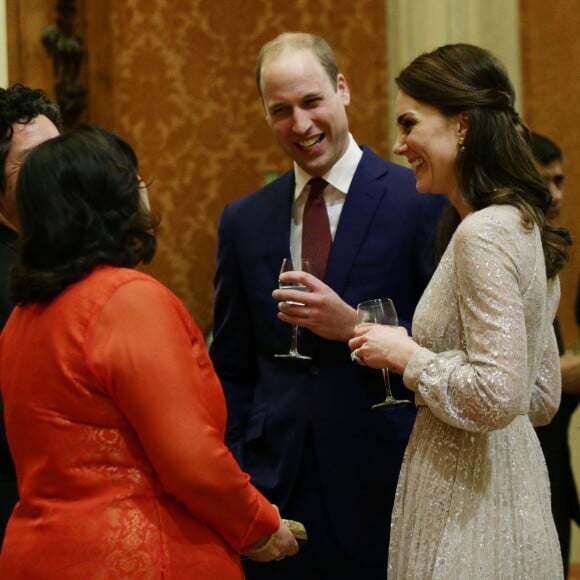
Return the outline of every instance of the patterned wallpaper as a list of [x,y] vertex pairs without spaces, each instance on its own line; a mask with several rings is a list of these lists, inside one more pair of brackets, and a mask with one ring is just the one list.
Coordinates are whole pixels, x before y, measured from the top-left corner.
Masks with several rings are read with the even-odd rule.
[[111,1],[111,103],[115,129],[137,148],[143,178],[151,183],[149,190],[152,205],[162,216],[158,255],[147,270],[167,285],[183,299],[204,332],[211,325],[217,222],[224,204],[261,186],[267,172],[283,172],[291,165],[278,150],[259,103],[254,80],[254,61],[262,44],[284,30],[302,30],[318,33],[331,43],[351,89],[351,129],[358,142],[368,144],[384,156],[389,154],[387,139],[387,85],[384,2],[380,0],[331,0],[282,2],[277,0],[144,0]]

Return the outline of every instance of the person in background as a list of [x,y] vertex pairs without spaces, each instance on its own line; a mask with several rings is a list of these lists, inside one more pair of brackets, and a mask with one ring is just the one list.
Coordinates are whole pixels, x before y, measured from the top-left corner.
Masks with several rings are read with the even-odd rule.
[[[572,416],[578,405],[580,384],[580,357],[570,354],[561,360],[562,374],[562,397],[557,413],[549,424],[536,429],[544,454],[550,479],[552,510],[560,542],[565,578],[568,570],[572,522],[580,523],[580,504],[573,474],[568,436],[569,428]],[[540,173],[547,181],[551,196],[551,202],[546,215],[550,222],[556,222],[560,214],[563,195],[564,174],[562,165],[563,157],[561,150],[552,140],[536,133],[531,133],[531,148]],[[565,355],[565,346],[557,317],[554,324],[560,355]]]
[[[370,410],[372,405],[386,398],[381,373],[353,365],[347,344],[357,320],[357,303],[372,298],[392,298],[404,324],[409,324],[417,301],[434,269],[433,241],[439,212],[445,200],[417,194],[411,170],[381,159],[367,147],[359,147],[350,133],[346,109],[350,102],[350,89],[327,42],[314,34],[284,33],[263,46],[256,62],[257,85],[267,121],[282,151],[293,161],[293,168],[261,189],[226,206],[220,217],[213,336],[210,353],[226,394],[228,409],[227,442],[253,483],[289,517],[305,522],[309,540],[297,556],[265,567],[249,562],[245,569],[247,579],[337,580],[358,578],[384,580],[389,520],[400,464],[416,412],[411,406],[389,411]],[[291,256],[297,261],[302,256],[319,261],[315,275],[297,271],[284,275],[286,281],[304,284],[310,292],[277,289],[282,260]],[[310,359],[286,359],[275,356],[289,351],[291,323],[299,325],[298,350]],[[323,239],[312,240],[313,228],[306,227],[306,207],[319,206],[325,226],[314,229]],[[325,178],[316,196],[311,178]],[[405,397],[401,381],[393,385],[396,396]],[[329,253],[325,260],[320,257],[323,246]]]
[[9,520],[0,561],[0,577],[8,579],[52,578],[76,580],[89,577],[242,580],[240,553],[262,562],[296,553],[297,543],[275,507],[255,489],[224,443],[226,409],[221,388],[204,345],[203,336],[181,302],[166,287],[134,267],[154,257],[156,220],[151,216],[145,188],[138,175],[137,160],[131,147],[116,135],[92,125],[82,125],[31,150],[21,167],[16,191],[21,246],[19,260],[11,272],[11,292],[16,304],[0,338],[0,388],[4,401],[7,436],[16,466],[20,499]]
[[528,141],[528,131],[514,107],[515,93],[503,65],[487,50],[468,44],[451,44],[418,56],[397,76],[396,114],[398,133],[393,152],[405,156],[415,169],[418,191],[446,193],[460,221],[435,272],[416,309],[410,338],[405,328],[367,324],[357,326],[350,347],[364,366],[390,369],[403,375],[404,382],[415,394],[418,413],[400,475],[392,518],[388,578],[394,580],[465,578],[562,579],[562,561],[550,505],[549,479],[534,425],[547,425],[556,412],[560,399],[560,371],[558,351],[552,324],[560,297],[558,273],[567,261],[571,239],[568,231],[552,225],[546,217],[551,203],[548,187],[536,168]]
[[[15,84],[7,88],[0,88],[0,331],[14,306],[8,295],[8,272],[16,260],[16,244],[18,236],[18,225],[15,195],[17,177],[21,165],[28,152],[36,145],[57,135],[62,126],[62,120],[58,106],[48,98],[42,90],[31,88],[21,84]],[[15,469],[6,440],[1,401],[0,399],[0,551],[2,545],[6,524],[15,504],[18,500]]]

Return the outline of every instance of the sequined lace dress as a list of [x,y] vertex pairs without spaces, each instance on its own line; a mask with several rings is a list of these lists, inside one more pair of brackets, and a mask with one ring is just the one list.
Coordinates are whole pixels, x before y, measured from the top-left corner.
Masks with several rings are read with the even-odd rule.
[[524,230],[516,209],[506,206],[493,206],[468,215],[460,225],[417,308],[413,324],[413,335],[421,347],[410,360],[404,375],[405,384],[415,391],[418,415],[400,475],[392,520],[388,578],[393,580],[432,579],[530,579],[554,580],[563,577],[559,546],[551,514],[548,478],[543,455],[532,425],[547,423],[556,411],[560,395],[559,361],[552,325],[559,298],[559,280],[546,280],[539,229]]

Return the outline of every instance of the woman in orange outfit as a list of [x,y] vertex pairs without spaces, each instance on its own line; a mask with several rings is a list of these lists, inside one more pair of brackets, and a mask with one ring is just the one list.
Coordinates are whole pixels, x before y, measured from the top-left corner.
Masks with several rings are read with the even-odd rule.
[[204,346],[202,334],[177,297],[156,280],[132,268],[151,259],[155,250],[154,226],[133,150],[118,136],[89,124],[35,147],[21,168],[17,193],[21,236],[21,259],[12,276],[12,294],[18,304],[0,337],[0,389],[4,401],[7,435],[16,466],[20,499],[9,522],[0,559],[0,579],[103,579],[241,579],[240,552],[263,562],[295,553],[298,545],[276,510],[251,484],[224,444],[225,408],[222,390]]

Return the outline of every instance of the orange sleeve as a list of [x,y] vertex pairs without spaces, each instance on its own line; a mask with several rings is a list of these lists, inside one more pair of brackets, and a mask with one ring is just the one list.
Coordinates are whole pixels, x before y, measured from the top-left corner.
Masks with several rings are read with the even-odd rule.
[[276,531],[279,526],[279,518],[274,508],[249,481],[249,476],[242,471],[224,443],[224,433],[226,413],[223,392],[208,355],[201,333],[179,300],[164,287],[153,280],[139,279],[127,283],[117,290],[97,317],[87,351],[89,361],[105,388],[137,434],[149,459],[157,473],[165,490],[185,505],[193,518],[205,523],[216,531],[238,552],[260,538]]

